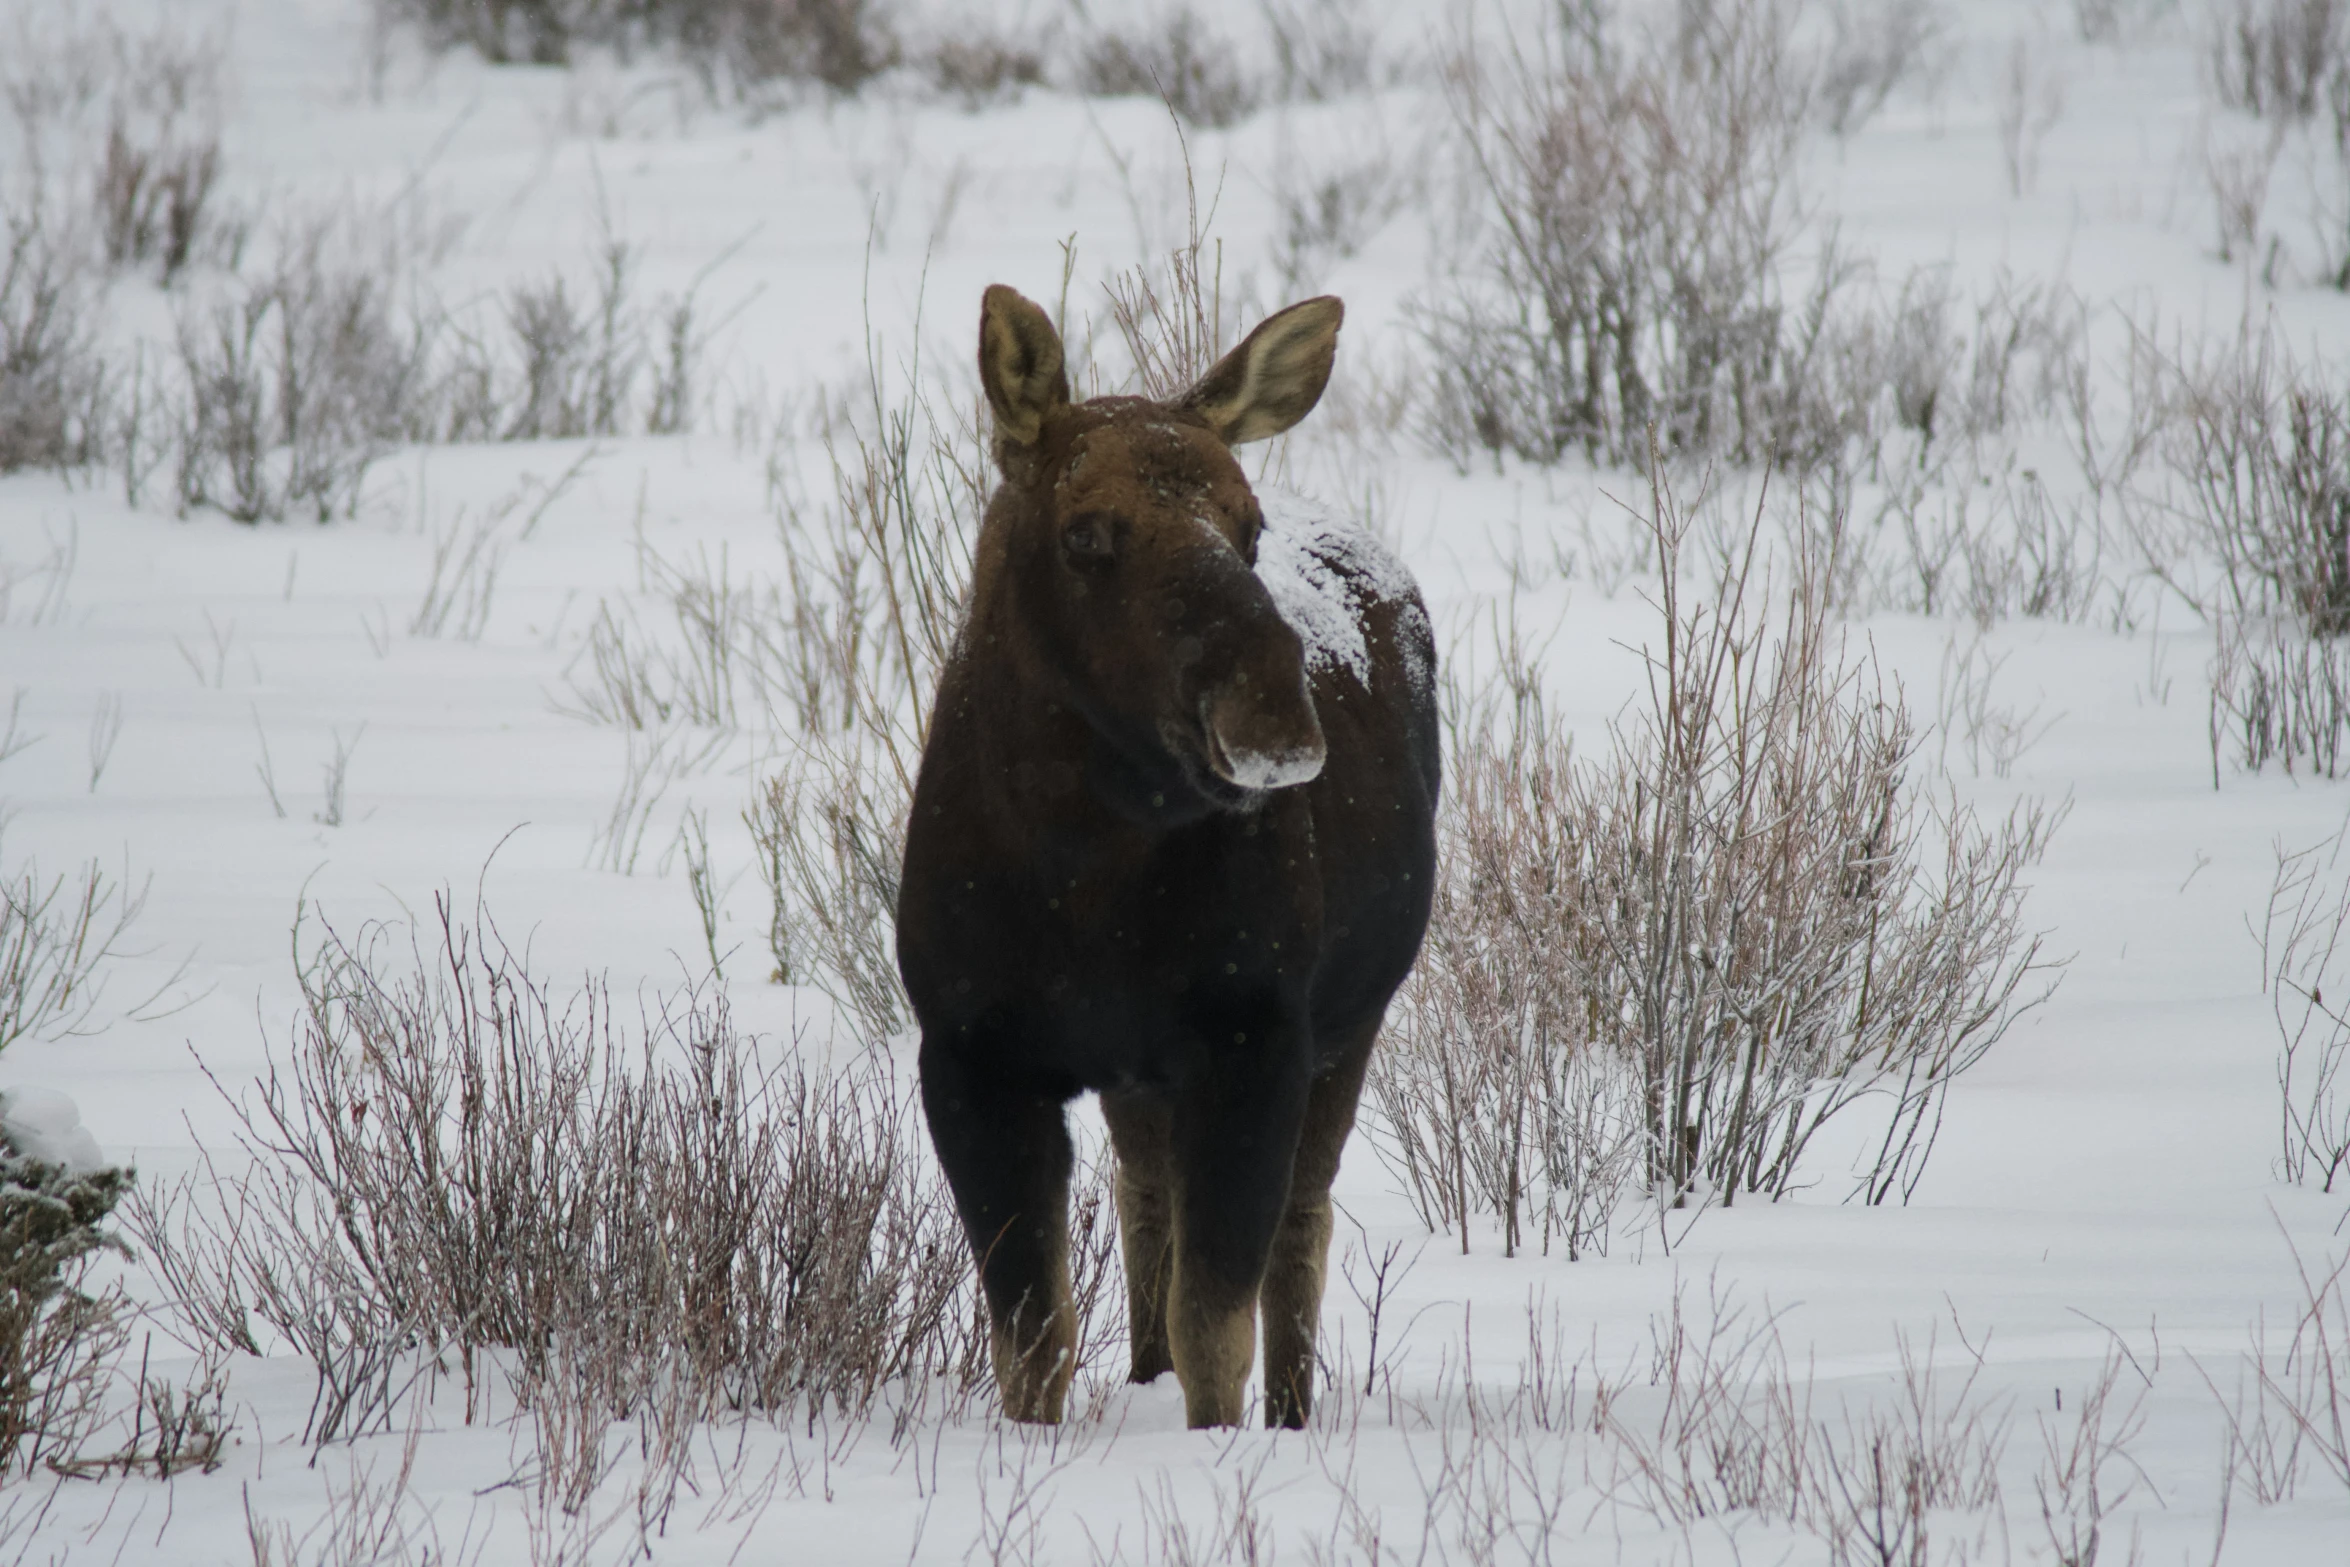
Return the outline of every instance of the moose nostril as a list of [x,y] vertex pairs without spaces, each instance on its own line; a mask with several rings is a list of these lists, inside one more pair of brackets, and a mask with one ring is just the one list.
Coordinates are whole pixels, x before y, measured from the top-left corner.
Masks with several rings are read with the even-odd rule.
[[1319,775],[1326,758],[1326,742],[1309,698],[1292,711],[1269,711],[1239,694],[1237,679],[1233,687],[1210,697],[1201,707],[1209,769],[1226,781],[1249,789],[1270,790],[1304,783]]

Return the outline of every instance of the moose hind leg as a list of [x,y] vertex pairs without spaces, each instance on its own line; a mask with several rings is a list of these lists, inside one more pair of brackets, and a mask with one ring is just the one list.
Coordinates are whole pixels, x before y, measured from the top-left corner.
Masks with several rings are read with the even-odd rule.
[[1171,1155],[1171,1112],[1165,1101],[1137,1095],[1104,1093],[1100,1101],[1118,1159],[1115,1195],[1128,1294],[1131,1362],[1130,1381],[1149,1383],[1175,1366],[1168,1329],[1168,1300],[1173,1261],[1173,1196],[1170,1185]]
[[1271,1427],[1301,1429],[1310,1414],[1315,1374],[1319,1315],[1333,1224],[1330,1191],[1354,1119],[1369,1056],[1369,1033],[1361,1043],[1346,1050],[1329,1074],[1315,1081],[1309,1096],[1285,1212],[1275,1234],[1260,1295],[1265,1357],[1266,1424]]
[[992,1360],[1006,1416],[1018,1422],[1058,1423],[1074,1369],[1076,1332],[1068,1264],[1067,1199],[1073,1155],[1060,1098],[987,1081],[926,1048],[922,1059],[922,1097],[932,1137],[976,1260],[990,1321]]

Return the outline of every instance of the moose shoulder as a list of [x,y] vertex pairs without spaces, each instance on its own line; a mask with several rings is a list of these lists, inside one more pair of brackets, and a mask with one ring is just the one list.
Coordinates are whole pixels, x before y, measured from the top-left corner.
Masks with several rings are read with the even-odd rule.
[[1037,305],[999,285],[983,297],[979,357],[1001,477],[978,538],[967,622],[941,681],[909,819],[898,919],[899,965],[921,1027],[922,1103],[982,1277],[1000,1391],[1013,1419],[1057,1421],[1069,1386],[1075,1331],[1067,1269],[1068,1100],[1098,1091],[1120,1162],[1116,1197],[1130,1293],[1133,1378],[1176,1370],[1193,1426],[1238,1422],[1262,1304],[1267,1422],[1296,1427],[1308,1412],[1335,1174],[1379,1023],[1421,944],[1432,882],[1438,749],[1429,625],[1410,577],[1365,533],[1282,497],[1263,507],[1230,448],[1285,431],[1312,410],[1329,377],[1343,307],[1327,297],[1274,314],[1179,400],[1069,399],[1060,339]]

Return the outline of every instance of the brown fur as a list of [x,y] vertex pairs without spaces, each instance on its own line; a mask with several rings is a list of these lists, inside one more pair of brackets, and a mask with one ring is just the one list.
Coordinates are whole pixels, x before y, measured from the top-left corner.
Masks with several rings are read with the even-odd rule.
[[1059,343],[1041,309],[1001,286],[983,298],[980,361],[1003,478],[977,540],[969,618],[939,692],[913,804],[899,910],[900,966],[921,1024],[924,1110],[982,1272],[1007,1412],[1017,1419],[1058,1419],[1069,1379],[1065,1100],[1098,1090],[1121,1160],[1117,1197],[1129,1276],[1134,1376],[1177,1371],[1194,1425],[1240,1419],[1260,1299],[1266,1316],[1266,1417],[1281,1425],[1306,1419],[1334,1176],[1379,1020],[1424,930],[1433,859],[1436,742],[1426,621],[1415,596],[1360,592],[1370,678],[1308,663],[1252,568],[1263,517],[1229,443],[1277,433],[1308,413],[1327,379],[1342,312],[1336,300],[1312,300],[1271,317],[1182,399],[1068,401]]

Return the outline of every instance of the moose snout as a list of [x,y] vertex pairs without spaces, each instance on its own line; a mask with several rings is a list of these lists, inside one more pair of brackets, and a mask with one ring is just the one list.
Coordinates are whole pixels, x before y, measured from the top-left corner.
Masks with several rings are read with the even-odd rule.
[[1203,702],[1202,721],[1209,770],[1224,781],[1249,790],[1270,790],[1306,783],[1320,774],[1326,757],[1325,737],[1301,677],[1294,693],[1272,691],[1237,680],[1214,692]]

